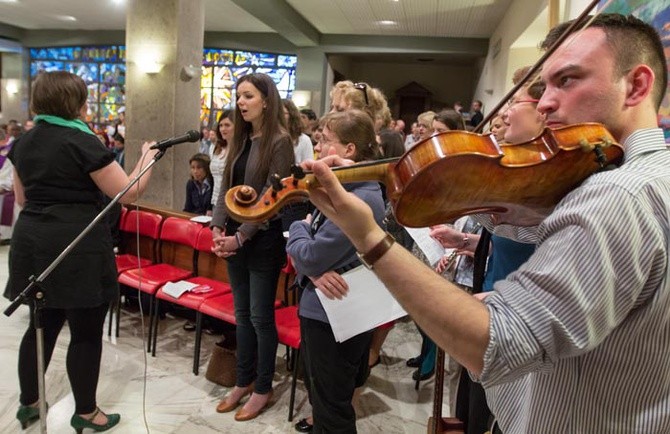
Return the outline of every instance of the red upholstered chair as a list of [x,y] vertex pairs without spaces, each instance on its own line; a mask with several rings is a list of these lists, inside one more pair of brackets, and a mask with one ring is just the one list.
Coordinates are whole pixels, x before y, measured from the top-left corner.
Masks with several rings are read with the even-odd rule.
[[286,263],[281,271],[285,275],[284,286],[284,306],[287,306],[296,304],[296,296],[294,292],[293,301],[289,300],[289,293],[293,288],[293,286],[289,286],[289,283],[292,276],[295,280],[296,272],[291,259],[289,255],[287,255]]
[[[161,215],[145,211],[132,210],[128,211],[127,207],[122,207],[120,233],[121,237],[120,244],[120,251],[115,258],[118,273],[131,269],[146,267],[157,261],[157,244],[163,219]],[[116,337],[119,337],[120,307],[120,293],[118,298],[110,307],[110,317],[108,325],[108,336],[111,336],[113,314],[116,310]]]
[[[229,284],[201,274],[207,274],[208,270],[208,255],[214,255],[211,253],[212,241],[212,230],[208,227],[204,227],[199,231],[195,245],[194,268],[197,275],[183,280],[195,284],[209,286],[211,291],[204,293],[197,293],[187,292],[183,294],[178,298],[173,297],[164,292],[163,287],[159,288],[155,297],[154,322],[152,352],[152,356],[155,356],[158,327],[158,313],[160,300],[164,300],[170,303],[176,304],[192,310],[197,311],[202,303],[207,299],[230,293],[231,289]],[[200,345],[199,339],[201,338],[201,334],[196,334],[196,346]],[[225,267],[224,261],[219,261],[218,267]],[[194,373],[197,375],[196,367],[194,358]]]
[[[156,245],[159,238],[161,226],[163,219],[161,215],[145,211],[140,211],[132,210],[122,214],[121,232],[122,238],[121,244],[122,250],[116,257],[116,264],[118,273],[131,269],[143,267],[153,264],[157,260],[156,249]],[[137,235],[140,237],[139,249],[136,243]],[[137,256],[138,249],[140,256]]]
[[192,221],[173,217],[168,217],[162,225],[159,242],[159,262],[140,269],[133,269],[122,272],[118,278],[119,283],[139,290],[151,296],[149,312],[150,316],[148,346],[147,351],[151,351],[153,320],[154,322],[153,307],[156,291],[167,282],[176,282],[193,276],[193,260],[195,253],[194,248],[201,225]]
[[293,362],[291,370],[292,372],[292,380],[288,421],[292,421],[294,408],[296,385],[300,363],[299,364],[301,338],[300,331],[300,323],[297,306],[289,306],[275,310],[275,319],[278,335],[279,343],[288,346],[295,355],[291,358]]

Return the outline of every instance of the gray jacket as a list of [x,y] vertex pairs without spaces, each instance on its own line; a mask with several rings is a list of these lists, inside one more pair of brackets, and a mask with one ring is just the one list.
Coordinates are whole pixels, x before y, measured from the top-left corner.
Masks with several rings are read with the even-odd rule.
[[[300,316],[328,323],[328,319],[315,291],[314,285],[306,276],[316,277],[328,271],[335,270],[350,265],[358,260],[354,246],[338,227],[318,211],[314,220],[310,226],[304,221],[297,221],[290,226],[287,250],[292,259],[298,275],[297,277],[305,286],[300,302]],[[344,184],[346,190],[351,192],[368,204],[372,210],[376,222],[381,225],[385,215],[385,208],[379,184],[374,182]]]

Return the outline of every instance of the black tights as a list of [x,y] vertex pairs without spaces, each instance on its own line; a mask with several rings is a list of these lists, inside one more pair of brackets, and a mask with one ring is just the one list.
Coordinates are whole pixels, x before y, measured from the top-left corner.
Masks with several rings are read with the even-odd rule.
[[[108,304],[93,308],[61,309],[42,309],[44,338],[45,360],[45,370],[48,366],[59,334],[66,320],[70,329],[71,338],[67,353],[66,365],[67,371],[75,401],[75,414],[91,414],[96,408],[96,395],[101,359],[103,326]],[[21,392],[20,401],[21,405],[30,405],[39,400],[38,391],[36,342],[36,335],[33,325],[33,315],[31,311],[30,325],[23,338],[20,346],[18,367]]]

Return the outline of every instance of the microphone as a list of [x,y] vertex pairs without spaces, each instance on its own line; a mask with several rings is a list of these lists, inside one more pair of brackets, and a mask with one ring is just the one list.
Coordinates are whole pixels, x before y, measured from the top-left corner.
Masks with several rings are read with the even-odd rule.
[[174,145],[186,142],[195,142],[201,139],[201,133],[195,130],[190,130],[183,135],[167,139],[162,140],[151,146],[150,149],[158,149],[164,151]]

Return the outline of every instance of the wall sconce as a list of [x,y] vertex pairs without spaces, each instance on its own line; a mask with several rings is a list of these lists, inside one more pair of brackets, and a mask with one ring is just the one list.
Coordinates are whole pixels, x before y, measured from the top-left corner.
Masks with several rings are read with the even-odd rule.
[[298,108],[302,108],[309,107],[311,103],[311,91],[305,90],[295,90],[292,95],[292,100]]
[[138,62],[138,66],[143,73],[150,74],[156,74],[160,72],[165,65],[154,60],[150,60],[146,60]]
[[8,80],[5,89],[9,95],[14,95],[18,94],[19,90],[19,86],[18,85],[17,80]]
[[192,80],[192,79],[201,75],[201,68],[198,66],[190,65],[182,67],[180,71],[180,79],[186,82]]

